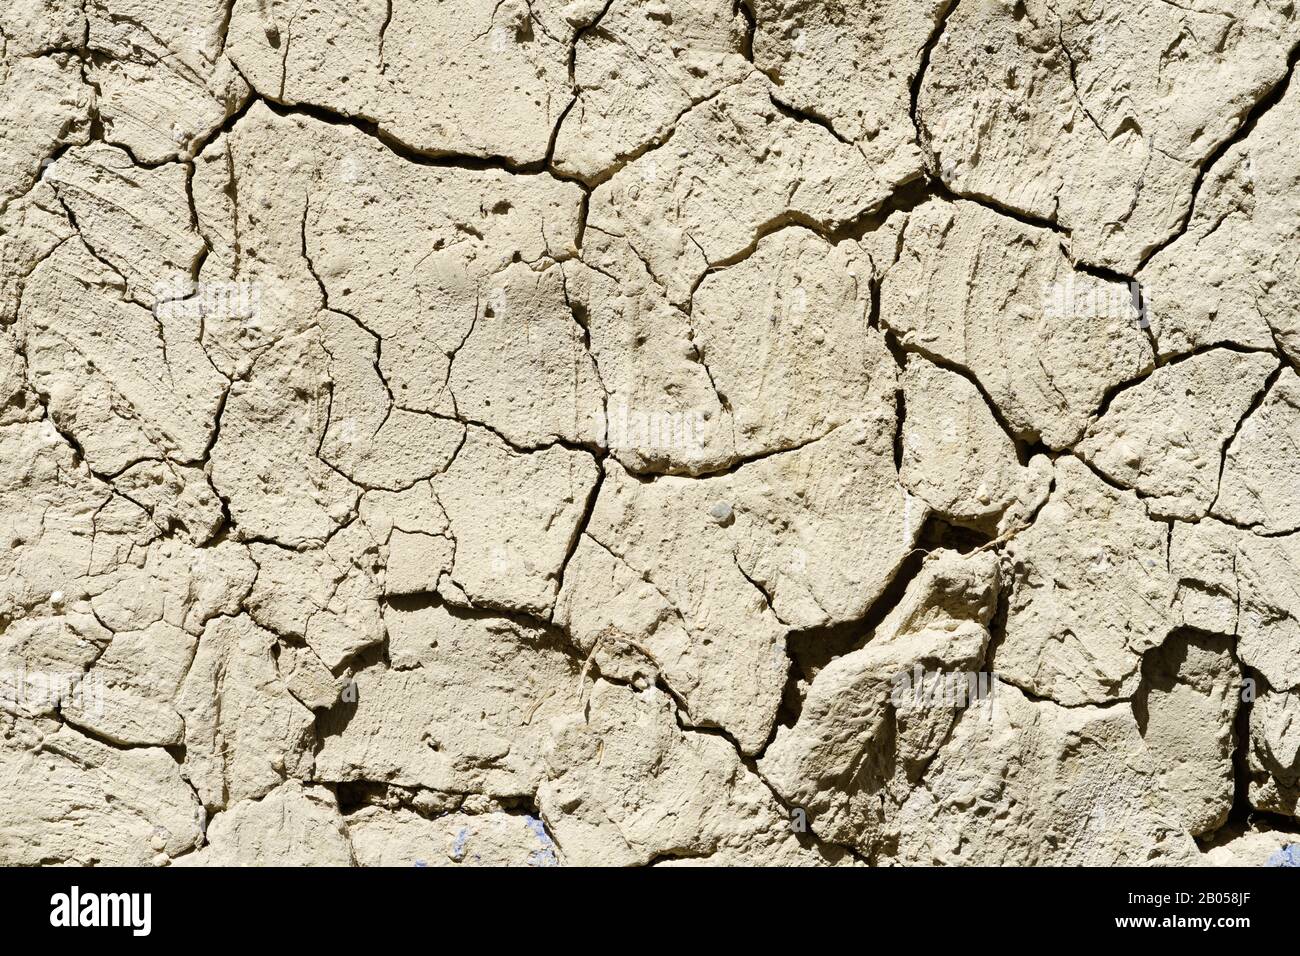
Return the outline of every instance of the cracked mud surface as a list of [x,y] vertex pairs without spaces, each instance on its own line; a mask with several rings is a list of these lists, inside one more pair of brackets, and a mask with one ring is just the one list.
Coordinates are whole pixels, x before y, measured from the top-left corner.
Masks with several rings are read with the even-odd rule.
[[0,864],[524,865],[1259,864],[1300,837],[1300,152],[1300,12],[1284,0],[863,0],[15,0],[0,15]]

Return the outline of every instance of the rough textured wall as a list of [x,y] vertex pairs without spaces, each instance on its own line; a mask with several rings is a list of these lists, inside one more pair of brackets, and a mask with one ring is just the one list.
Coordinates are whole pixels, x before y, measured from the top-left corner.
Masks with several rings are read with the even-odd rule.
[[1300,795],[1300,87],[1300,15],[1289,0],[7,0],[0,26],[0,863],[205,864],[1182,864],[1289,859]]

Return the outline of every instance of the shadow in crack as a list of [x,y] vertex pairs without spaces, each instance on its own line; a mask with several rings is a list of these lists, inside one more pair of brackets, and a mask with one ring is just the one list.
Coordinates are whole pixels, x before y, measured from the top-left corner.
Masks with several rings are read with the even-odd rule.
[[777,718],[777,726],[793,726],[801,712],[803,691],[821,669],[837,658],[863,647],[873,638],[878,627],[901,601],[909,584],[917,577],[928,554],[940,550],[952,550],[965,554],[989,543],[994,538],[989,533],[952,524],[940,517],[932,514],[922,529],[916,546],[900,566],[889,585],[864,616],[855,620],[819,628],[791,632],[787,638],[787,653],[792,663]]

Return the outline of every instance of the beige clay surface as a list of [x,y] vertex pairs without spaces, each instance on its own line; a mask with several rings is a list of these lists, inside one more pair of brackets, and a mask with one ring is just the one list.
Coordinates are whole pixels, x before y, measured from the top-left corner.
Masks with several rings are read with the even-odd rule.
[[1300,838],[1300,86],[1300,9],[1285,0],[55,0],[7,0],[0,9],[0,864],[305,865],[1261,865]]

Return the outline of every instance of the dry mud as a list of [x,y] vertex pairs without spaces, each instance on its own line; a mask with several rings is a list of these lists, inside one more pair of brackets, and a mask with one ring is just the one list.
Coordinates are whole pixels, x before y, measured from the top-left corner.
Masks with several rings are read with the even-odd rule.
[[1287,0],[133,0],[8,0],[0,25],[0,864],[624,865],[1265,864],[1300,838],[1300,82],[1300,12]]

